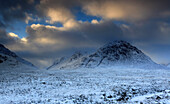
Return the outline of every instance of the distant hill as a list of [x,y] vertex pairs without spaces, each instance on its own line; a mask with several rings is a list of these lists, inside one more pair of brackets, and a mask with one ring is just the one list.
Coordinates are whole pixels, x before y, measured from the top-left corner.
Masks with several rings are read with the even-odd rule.
[[134,46],[133,46],[129,43],[125,41],[114,41],[106,44],[95,52],[90,54],[84,54],[80,52],[73,54],[71,57],[67,58],[60,58],[57,60],[49,67],[47,69],[51,70],[60,69],[71,69],[84,68],[88,68],[107,67],[127,67],[146,68],[157,68],[162,66],[158,64],[157,64],[151,60],[151,58],[146,55],[140,50]]

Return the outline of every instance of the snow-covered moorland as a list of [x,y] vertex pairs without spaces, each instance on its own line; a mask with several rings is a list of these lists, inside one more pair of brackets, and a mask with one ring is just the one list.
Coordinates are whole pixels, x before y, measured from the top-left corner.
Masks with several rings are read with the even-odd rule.
[[103,104],[114,103],[133,103],[131,104],[138,103],[163,103],[167,104],[170,103],[170,71],[167,69],[154,69],[156,70],[150,69],[149,70],[143,69],[133,69],[107,68],[97,69],[87,69],[65,70],[57,70],[53,71],[49,70],[12,70],[0,69],[0,104],[22,104],[26,103],[27,104],[36,103],[55,104],[66,103],[70,104],[75,103],[83,104],[92,103],[98,104],[99,103]]

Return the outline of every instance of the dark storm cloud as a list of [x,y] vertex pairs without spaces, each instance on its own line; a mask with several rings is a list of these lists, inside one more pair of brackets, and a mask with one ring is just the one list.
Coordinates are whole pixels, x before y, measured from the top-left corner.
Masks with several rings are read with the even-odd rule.
[[5,28],[5,24],[0,21],[0,28]]
[[[123,20],[131,22],[152,19],[156,19],[165,18],[163,19],[170,17],[170,9],[169,4],[170,6],[170,1],[168,0],[68,0],[41,0],[37,7],[37,8],[42,15],[48,17],[50,17],[51,23],[56,22],[56,21],[59,22],[65,23],[69,18],[74,19],[73,10],[76,7],[80,7],[87,15],[98,16],[104,19]],[[57,19],[55,18],[58,17]]]
[[2,23],[3,21],[4,25],[8,24],[8,23],[16,20],[20,20],[24,21],[27,17],[27,16],[30,12],[31,14],[35,13],[35,7],[37,0],[36,1],[36,2],[33,0],[1,0],[0,5],[0,21],[1,21],[0,23]]
[[[78,23],[76,27],[69,29],[71,28],[69,28],[65,30],[65,27],[61,28],[57,28],[56,26],[56,29],[49,26],[50,27],[43,25],[35,25],[35,28],[34,25],[27,27],[27,33],[30,35],[26,38],[29,40],[33,42],[38,42],[41,44],[46,44],[47,41],[47,44],[55,44],[56,41],[57,45],[59,41],[67,46],[72,45],[81,47],[82,46],[94,47],[97,44],[100,44],[104,42],[110,41],[114,39],[120,39],[124,36],[123,35],[121,28],[117,26],[111,21],[105,21],[107,22],[102,22],[98,24],[93,24],[88,22],[84,23]],[[36,40],[39,39],[40,39],[40,41]],[[54,43],[53,41],[54,39]],[[94,44],[95,42],[96,44]],[[47,40],[44,40],[45,39]]]
[[[6,22],[8,22],[14,20],[24,20],[27,18],[27,14],[31,14],[36,15],[41,18],[45,16],[49,17],[52,19],[54,18],[53,15],[50,15],[49,12],[57,13],[61,11],[63,16],[60,17],[68,16],[69,17],[74,18],[74,16],[72,12],[73,7],[79,7],[83,9],[85,13],[90,14],[88,15],[100,16],[106,19],[117,19],[122,20],[120,19],[127,20],[136,20],[152,18],[165,18],[170,16],[170,1],[168,0],[4,0],[0,2],[0,20]],[[62,20],[61,20],[62,23],[64,21]],[[56,20],[55,18],[54,21]]]
[[124,33],[125,34],[132,40],[141,42],[151,44],[155,43],[156,44],[170,44],[170,33],[169,35],[170,29],[170,23],[167,23],[163,21],[156,21],[158,22],[152,21],[145,21],[138,23],[131,25],[133,24],[129,25],[124,25],[126,24],[121,25],[121,27]]

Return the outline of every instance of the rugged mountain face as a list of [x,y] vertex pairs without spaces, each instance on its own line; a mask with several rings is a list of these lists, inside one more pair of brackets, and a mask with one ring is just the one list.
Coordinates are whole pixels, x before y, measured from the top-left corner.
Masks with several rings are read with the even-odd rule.
[[47,68],[48,69],[46,70],[51,69],[54,67],[58,66],[64,62],[67,58],[65,57],[60,57],[62,58],[58,58],[52,65]]
[[129,43],[125,41],[113,41],[115,42],[111,42],[98,49],[97,51],[93,53],[88,55],[84,55],[80,53],[77,53],[73,55],[69,58],[56,65],[52,65],[53,67],[48,69],[66,69],[83,68],[87,68],[106,67],[134,67],[143,68],[147,67],[148,68],[157,67],[161,66],[154,62],[140,50],[133,46]]
[[4,46],[1,44],[0,45],[0,67],[1,69],[6,68],[4,69],[9,68],[18,68],[22,67],[29,68],[27,67],[32,68],[36,68],[33,64],[23,59],[18,56],[13,52],[12,52]]
[[82,57],[87,53],[75,52],[72,56],[68,57],[62,57],[57,59],[51,66],[47,68],[47,70],[50,69],[48,70],[53,69],[57,69],[55,68],[60,69],[64,69],[71,68],[72,69],[82,67],[81,63],[80,65]]
[[152,60],[141,51],[135,47],[130,44],[130,43],[123,41],[113,41],[115,42],[111,42],[105,45],[99,49],[94,53],[90,55],[89,54],[89,59],[87,65],[86,63],[86,67],[90,67],[103,66],[107,65],[111,66],[115,65],[116,66],[121,66],[121,65],[125,66],[142,65],[150,63],[151,64],[155,64]]

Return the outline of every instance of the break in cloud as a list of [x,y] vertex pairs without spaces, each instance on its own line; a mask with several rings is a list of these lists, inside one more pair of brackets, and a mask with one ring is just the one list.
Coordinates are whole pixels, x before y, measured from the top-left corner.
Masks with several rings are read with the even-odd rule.
[[77,5],[77,1],[73,0],[68,0],[70,1],[66,0],[41,0],[39,5],[37,5],[38,12],[39,11],[42,15],[43,16],[47,17],[49,18],[45,21],[48,22],[52,24],[56,22],[58,22],[62,23],[64,27],[71,27],[76,25],[77,24],[75,18],[76,17],[72,14],[71,9],[72,8]]
[[[53,61],[57,57],[66,50],[69,51],[75,48],[84,49],[82,48],[91,49],[95,49],[101,45],[109,41],[116,40],[126,40],[136,45],[142,49],[148,54],[155,60],[160,63],[163,62],[170,62],[170,56],[168,56],[170,51],[170,20],[169,22],[170,14],[170,0],[6,0],[0,2],[0,43],[4,44],[9,48],[25,58],[40,66],[44,66],[48,65],[49,60]],[[16,34],[12,32],[8,33],[6,29],[8,27],[12,27],[14,22],[15,21],[22,21],[29,25],[26,28],[27,37],[21,38]],[[84,13],[87,16],[91,16],[91,19],[86,21],[77,20],[76,11]],[[55,23],[60,23],[63,25],[61,27],[57,27]],[[161,58],[161,54],[166,54],[166,56],[162,56],[162,60],[157,60]],[[167,51],[162,52],[162,47]],[[102,18],[98,20],[92,17]],[[30,24],[29,23],[30,21],[34,21],[34,23]],[[44,22],[38,23],[43,20]],[[76,10],[77,7],[80,10]],[[81,15],[78,17],[81,18]]]

